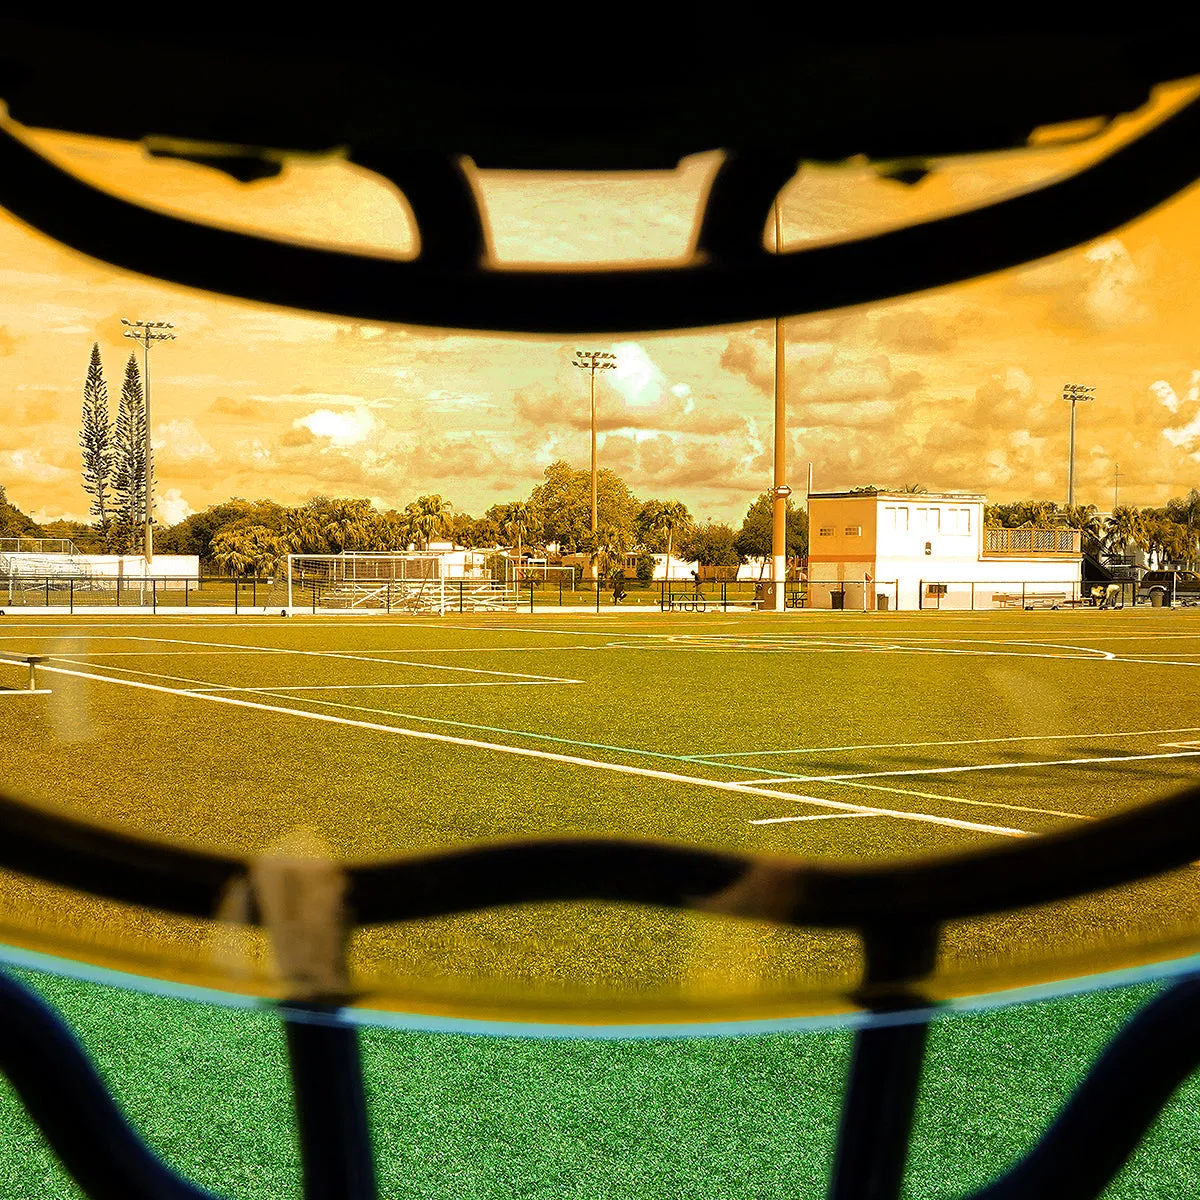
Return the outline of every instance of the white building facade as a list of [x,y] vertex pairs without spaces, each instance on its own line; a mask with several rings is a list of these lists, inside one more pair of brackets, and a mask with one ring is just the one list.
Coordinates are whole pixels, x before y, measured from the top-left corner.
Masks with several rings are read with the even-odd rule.
[[1052,608],[1079,600],[1082,561],[1079,532],[1065,529],[985,529],[983,494],[959,492],[913,493],[881,491],[813,493],[809,499],[809,574],[811,607],[926,609]]

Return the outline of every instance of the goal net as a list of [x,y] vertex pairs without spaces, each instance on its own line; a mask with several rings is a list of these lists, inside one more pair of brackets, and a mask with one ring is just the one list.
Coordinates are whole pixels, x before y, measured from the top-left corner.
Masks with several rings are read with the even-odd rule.
[[499,611],[515,607],[518,593],[515,585],[482,565],[463,560],[462,554],[354,552],[339,554],[290,554],[276,577],[266,607],[285,607],[290,611],[387,611],[441,613],[460,611]]

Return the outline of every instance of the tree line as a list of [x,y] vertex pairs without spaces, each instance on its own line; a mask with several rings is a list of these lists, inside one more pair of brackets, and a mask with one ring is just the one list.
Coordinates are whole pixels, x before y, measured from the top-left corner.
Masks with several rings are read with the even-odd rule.
[[[420,496],[401,509],[378,510],[367,500],[319,496],[292,508],[267,500],[233,499],[191,516],[157,535],[156,545],[161,553],[193,554],[212,566],[229,573],[270,575],[285,554],[380,550],[393,552],[425,549],[436,539],[475,549],[504,548],[517,554],[582,554],[594,557],[602,577],[623,566],[627,555],[634,554],[647,581],[652,576],[655,553],[714,566],[732,566],[771,554],[771,495],[765,492],[751,504],[739,528],[713,521],[697,522],[681,500],[639,500],[617,474],[604,468],[598,472],[597,533],[590,530],[590,473],[559,461],[546,468],[543,481],[527,497],[493,505],[479,517],[461,511],[438,494]],[[788,555],[800,559],[807,551],[807,520],[803,509],[788,504]]]
[[1071,528],[1081,531],[1084,551],[1096,557],[1115,558],[1128,557],[1132,551],[1143,551],[1158,566],[1177,564],[1195,570],[1200,564],[1200,491],[1193,487],[1185,496],[1171,499],[1162,507],[1118,506],[1103,518],[1095,505],[1060,507],[1049,501],[1029,500],[985,506],[985,525],[994,528]]
[[[419,551],[440,538],[468,547],[589,555],[606,576],[635,555],[639,573],[649,580],[657,553],[716,567],[732,567],[751,559],[765,560],[771,555],[772,495],[766,490],[751,503],[739,527],[695,517],[679,499],[639,499],[613,470],[598,471],[596,533],[591,532],[591,474],[562,460],[551,464],[528,496],[493,505],[478,517],[462,512],[438,494],[420,496],[401,509],[378,510],[366,499],[318,497],[292,508],[269,500],[230,499],[156,533],[158,552],[197,555],[207,566],[236,574],[270,575],[286,553],[337,553],[356,550]],[[141,550],[141,528],[145,521],[146,405],[136,357],[127,361],[117,413],[112,415],[98,344],[94,344],[84,383],[80,445],[83,488],[90,498],[91,524],[61,521],[39,526],[7,502],[0,486],[0,537],[27,536],[72,538],[83,552],[136,553]],[[984,506],[988,527],[1075,528],[1082,531],[1084,550],[1098,557],[1126,555],[1135,548],[1146,552],[1158,563],[1185,563],[1195,568],[1200,557],[1200,491],[1195,489],[1157,509],[1121,506],[1103,520],[1094,505],[1061,507],[1050,501],[1028,500]],[[788,498],[786,555],[795,562],[808,554],[807,513]],[[925,494],[924,485],[911,484],[902,491]],[[851,489],[862,494],[881,490],[873,485]]]

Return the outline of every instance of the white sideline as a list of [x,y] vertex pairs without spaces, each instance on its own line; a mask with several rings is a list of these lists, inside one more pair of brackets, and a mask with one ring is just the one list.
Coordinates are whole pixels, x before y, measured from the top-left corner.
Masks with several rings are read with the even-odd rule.
[[747,780],[744,784],[752,786],[765,782],[783,783],[787,782],[804,783],[810,782],[829,783],[851,780],[1009,769],[1151,760],[1200,756],[1199,750],[1179,751],[1171,753],[1143,754],[1040,761],[1026,761],[855,773],[822,776],[800,775],[783,777],[776,776],[769,780]]
[[1092,733],[1022,735],[988,738],[916,742],[804,747],[778,750],[753,750],[734,752],[709,753],[685,756],[696,761],[707,761],[723,758],[761,756],[788,756],[802,754],[872,749],[902,749],[968,745],[977,745],[1014,742],[1129,737],[1177,733],[1200,732],[1200,727],[1180,727],[1173,728]]
[[243,708],[445,744],[455,745],[607,771],[636,777],[649,778],[738,794],[746,794],[809,804],[848,813],[894,817],[898,819],[1011,837],[1032,836],[1028,831],[965,821],[928,814],[875,808],[776,790],[591,759],[530,748],[493,743],[451,735],[347,718],[331,714],[313,712],[209,693],[204,693],[54,666],[47,666],[42,669],[57,674]]

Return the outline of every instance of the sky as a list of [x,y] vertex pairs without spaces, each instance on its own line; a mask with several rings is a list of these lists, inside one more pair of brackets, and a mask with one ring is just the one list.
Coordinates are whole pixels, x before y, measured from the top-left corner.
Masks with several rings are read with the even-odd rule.
[[[736,523],[772,479],[774,331],[771,323],[680,333],[563,339],[375,326],[227,300],[126,274],[63,249],[0,210],[0,479],[13,503],[39,520],[87,519],[78,446],[82,386],[93,342],[99,343],[114,410],[130,342],[122,339],[121,318],[172,321],[179,337],[150,351],[158,519],[167,524],[234,496],[296,504],[316,495],[363,496],[388,509],[433,492],[472,515],[527,494],[557,458],[586,469],[590,458],[587,375],[570,364],[575,349],[616,351],[619,368],[597,376],[600,464],[618,472],[640,498],[682,499],[695,516]],[[890,302],[786,321],[790,483],[802,493],[811,460],[816,491],[870,484],[984,491],[992,501],[1066,497],[1069,409],[1060,392],[1067,381],[1095,386],[1095,401],[1077,408],[1076,501],[1111,509],[1118,466],[1121,503],[1157,504],[1200,484],[1200,191],[1199,186],[1109,237],[1019,270]],[[136,145],[30,130],[39,148],[89,181],[162,209],[298,240],[411,256],[414,241],[404,200],[385,182],[336,158],[296,161],[280,177],[244,186],[203,167],[148,158]],[[676,171],[635,177],[575,177],[487,172],[477,178],[498,263],[681,260],[688,252],[700,199],[720,159],[714,152],[685,160]],[[1197,93],[1199,82],[1163,87],[1146,110],[1087,140],[1062,141],[1072,130],[1048,131],[1021,154],[981,155],[942,164],[915,187],[882,179],[865,163],[803,168],[781,197],[785,247],[873,231],[1019,191],[1082,166]]]

